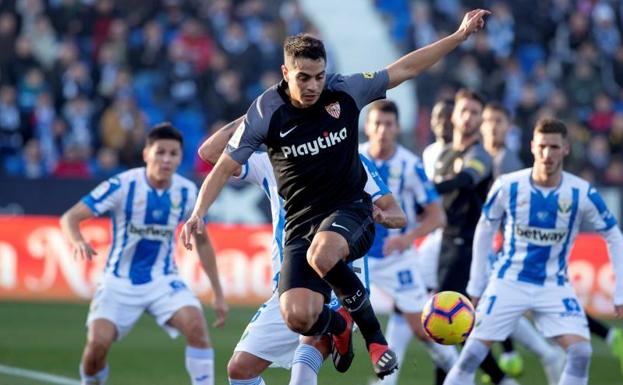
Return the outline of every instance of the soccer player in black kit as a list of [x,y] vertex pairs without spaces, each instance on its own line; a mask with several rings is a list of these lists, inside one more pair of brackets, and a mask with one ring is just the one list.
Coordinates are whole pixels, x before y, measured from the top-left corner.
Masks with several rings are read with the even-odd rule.
[[[203,217],[229,177],[260,145],[265,144],[273,167],[286,213],[284,253],[279,284],[281,313],[289,328],[303,335],[317,335],[330,334],[333,338],[333,358],[337,371],[347,371],[353,358],[351,337],[353,321],[359,326],[366,343],[375,372],[380,379],[394,371],[397,366],[395,355],[388,347],[363,285],[346,263],[365,255],[374,238],[374,215],[370,199],[363,189],[367,177],[358,156],[358,121],[360,110],[371,101],[384,97],[386,91],[416,76],[452,50],[473,33],[483,28],[486,9],[467,12],[457,32],[432,44],[406,55],[382,70],[351,75],[326,74],[326,55],[322,42],[308,35],[299,35],[287,38],[284,44],[283,80],[266,91],[252,103],[243,122],[232,137],[225,152],[203,184],[193,213],[182,229],[182,242],[190,248],[189,236],[192,232],[203,231]],[[325,304],[332,288],[344,308],[339,312],[331,311]]]

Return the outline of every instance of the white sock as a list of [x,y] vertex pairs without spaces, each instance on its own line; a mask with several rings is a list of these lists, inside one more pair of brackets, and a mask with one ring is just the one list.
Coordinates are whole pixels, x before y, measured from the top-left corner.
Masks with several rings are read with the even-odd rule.
[[313,346],[305,344],[300,344],[295,351],[292,363],[291,376],[289,385],[317,385],[317,381],[318,373],[323,362],[322,354]]
[[511,333],[511,337],[536,355],[545,363],[556,361],[558,353],[555,347],[550,344],[535,328],[525,317],[521,317],[517,322],[515,330]]
[[261,376],[260,376],[250,379],[246,379],[242,380],[238,379],[233,379],[229,378],[229,384],[232,385],[266,385]]
[[592,352],[592,348],[590,342],[578,342],[568,347],[567,352],[567,361],[562,375],[560,380],[559,385],[588,385],[588,380],[589,368]]
[[211,348],[204,349],[187,346],[185,353],[186,368],[191,378],[191,385],[214,385],[215,380],[214,377],[214,350]]
[[441,368],[447,373],[453,367],[459,356],[456,346],[442,345],[431,341],[425,343],[428,352],[431,358],[437,367]]
[[400,369],[402,366],[408,345],[413,335],[411,328],[406,319],[401,315],[394,313],[392,313],[389,318],[385,335],[388,345],[397,356],[398,366],[398,370],[387,376],[382,380],[377,381],[377,384],[391,385],[395,385],[398,381]]
[[469,385],[474,384],[474,379],[476,370],[482,362],[489,351],[489,349],[485,344],[478,340],[469,338],[460,354],[459,359],[449,372],[444,382],[444,385]]
[[107,365],[101,370],[93,376],[86,375],[84,372],[81,364],[79,368],[80,375],[81,379],[81,385],[105,385],[108,375],[109,370]]
[[613,342],[615,328],[609,328],[608,331],[608,333],[606,337],[606,342],[608,346],[612,346],[612,342]]

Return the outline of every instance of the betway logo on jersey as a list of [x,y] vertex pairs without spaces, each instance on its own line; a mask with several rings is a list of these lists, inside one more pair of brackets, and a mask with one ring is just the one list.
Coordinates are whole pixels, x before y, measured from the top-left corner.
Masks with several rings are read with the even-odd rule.
[[133,235],[150,240],[164,241],[168,241],[173,235],[174,230],[169,227],[160,225],[153,224],[141,226],[137,226],[131,223],[130,222],[128,229],[129,234]]
[[567,234],[567,229],[548,229],[535,227],[515,225],[515,233],[518,238],[532,244],[540,246],[551,246],[559,243],[564,240]]
[[324,132],[322,136],[318,136],[315,140],[298,145],[282,146],[281,149],[286,159],[291,156],[296,157],[304,155],[317,155],[322,150],[331,147],[347,138],[347,130],[344,126],[339,132]]

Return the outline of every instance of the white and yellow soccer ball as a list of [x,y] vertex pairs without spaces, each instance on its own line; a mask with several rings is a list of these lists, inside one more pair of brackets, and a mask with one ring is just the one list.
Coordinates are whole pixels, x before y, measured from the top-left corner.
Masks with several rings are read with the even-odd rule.
[[474,327],[475,319],[475,310],[470,300],[462,294],[452,291],[445,291],[434,294],[427,302],[423,310],[421,319],[423,327],[426,332],[435,342],[446,345],[454,345],[464,342]]

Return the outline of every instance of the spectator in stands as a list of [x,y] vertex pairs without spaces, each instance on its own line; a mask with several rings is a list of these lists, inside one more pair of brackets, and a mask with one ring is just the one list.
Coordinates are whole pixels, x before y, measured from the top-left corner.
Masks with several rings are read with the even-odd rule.
[[53,174],[55,177],[62,178],[89,178],[93,176],[89,167],[88,162],[90,148],[86,146],[82,143],[77,141],[70,141],[64,148],[62,156],[54,169]]

